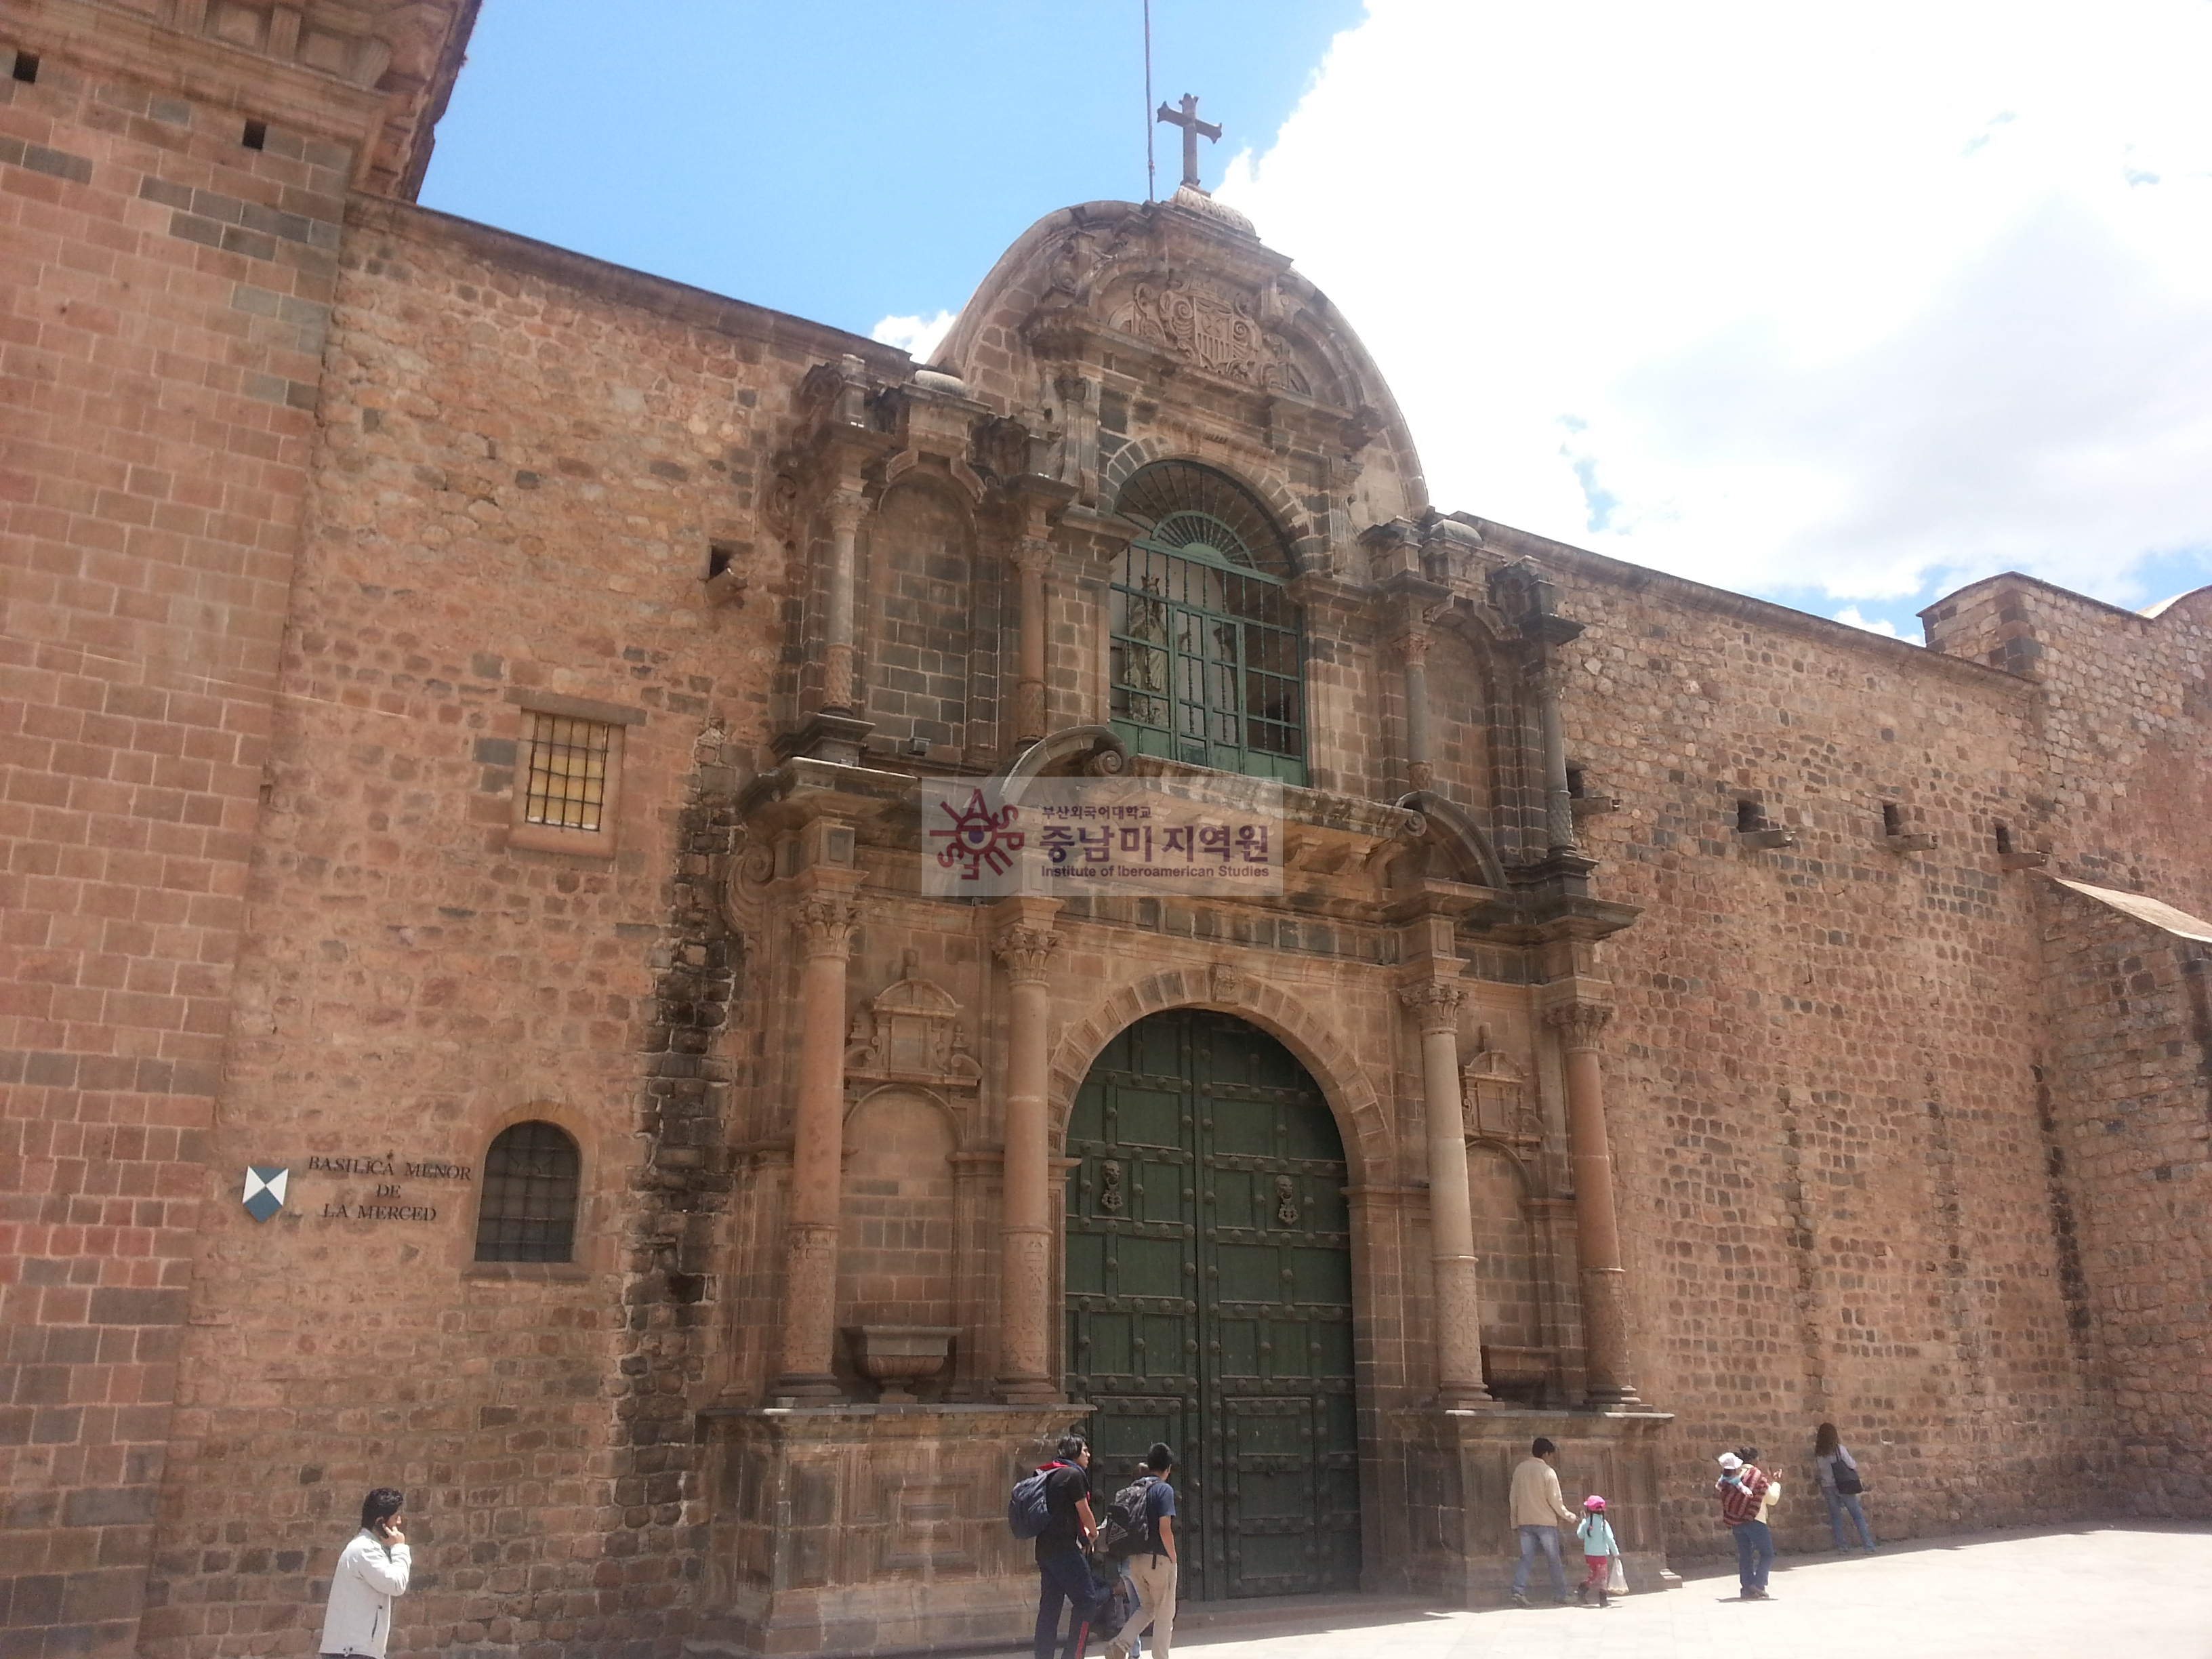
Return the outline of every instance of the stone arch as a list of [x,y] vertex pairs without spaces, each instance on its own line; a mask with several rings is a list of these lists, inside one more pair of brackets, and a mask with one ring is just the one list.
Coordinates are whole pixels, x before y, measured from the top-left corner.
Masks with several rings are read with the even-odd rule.
[[1506,882],[1502,864],[1488,836],[1471,814],[1449,799],[1433,792],[1419,792],[1403,796],[1395,805],[1421,815],[1425,827],[1419,845],[1435,852],[1455,880],[1474,879],[1491,888],[1504,888]]
[[1333,1112],[1344,1140],[1351,1184],[1354,1188],[1389,1180],[1392,1137],[1382,1103],[1360,1061],[1342,1038],[1298,1001],[1273,985],[1226,968],[1189,967],[1158,972],[1115,989],[1081,1020],[1063,1030],[1052,1061],[1053,1130],[1056,1144],[1063,1144],[1074,1101],[1099,1054],[1116,1034],[1146,1016],[1180,1007],[1203,1008],[1242,1018],[1282,1042],[1315,1079]]
[[923,1085],[902,1081],[882,1083],[855,1091],[848,1102],[843,1119],[847,1126],[846,1152],[848,1158],[854,1145],[851,1126],[866,1107],[882,1096],[914,1096],[933,1109],[950,1136],[952,1149],[956,1153],[963,1148],[966,1139],[959,1115],[941,1093]]
[[1327,568],[1326,533],[1316,525],[1285,479],[1272,469],[1255,472],[1233,460],[1196,453],[1157,434],[1132,441],[1101,466],[1100,495],[1107,504],[1117,501],[1123,485],[1143,468],[1161,461],[1182,461],[1221,473],[1252,493],[1273,516],[1291,552],[1295,573],[1302,574]]

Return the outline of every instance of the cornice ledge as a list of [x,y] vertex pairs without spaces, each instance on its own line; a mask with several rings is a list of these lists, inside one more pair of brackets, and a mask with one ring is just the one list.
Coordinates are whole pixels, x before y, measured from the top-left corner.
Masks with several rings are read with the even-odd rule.
[[824,325],[619,265],[443,212],[392,198],[356,192],[349,198],[346,220],[350,229],[379,232],[423,244],[458,247],[503,268],[533,276],[629,309],[818,357],[858,356],[886,378],[904,380],[914,361],[902,350]]

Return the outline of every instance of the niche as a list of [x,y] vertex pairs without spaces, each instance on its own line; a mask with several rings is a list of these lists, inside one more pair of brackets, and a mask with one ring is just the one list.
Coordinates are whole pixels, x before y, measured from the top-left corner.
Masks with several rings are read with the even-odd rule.
[[919,1090],[889,1086],[868,1095],[848,1115],[841,1219],[838,1316],[842,1325],[951,1326],[957,1323],[953,1123],[945,1106]]

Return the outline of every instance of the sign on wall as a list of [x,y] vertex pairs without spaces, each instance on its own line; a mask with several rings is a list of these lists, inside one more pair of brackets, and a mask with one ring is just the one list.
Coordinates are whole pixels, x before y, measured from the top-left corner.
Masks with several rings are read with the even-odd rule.
[[256,1222],[266,1222],[282,1211],[284,1206],[289,1182],[289,1168],[249,1165],[246,1171],[242,1199],[243,1207]]
[[1201,778],[1176,777],[927,780],[921,786],[923,891],[932,896],[1037,895],[1064,896],[1101,891],[1218,896],[1280,892],[1284,876],[1282,788],[1279,781],[1212,775]]

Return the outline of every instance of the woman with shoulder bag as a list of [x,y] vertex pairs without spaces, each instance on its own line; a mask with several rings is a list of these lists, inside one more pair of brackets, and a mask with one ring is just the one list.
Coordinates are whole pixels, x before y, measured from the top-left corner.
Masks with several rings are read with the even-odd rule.
[[1864,1489],[1858,1465],[1841,1443],[1835,1424],[1824,1422],[1818,1426],[1814,1455],[1816,1474],[1827,1510],[1836,1551],[1848,1553],[1849,1548],[1843,1525],[1843,1515],[1850,1515],[1866,1553],[1872,1554],[1876,1546],[1863,1510],[1860,1496]]

